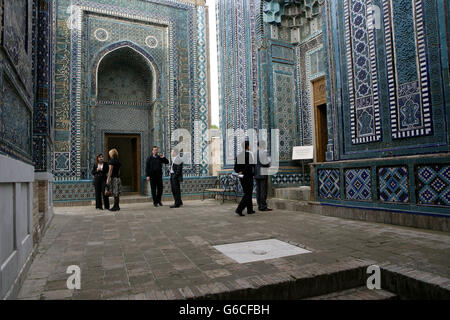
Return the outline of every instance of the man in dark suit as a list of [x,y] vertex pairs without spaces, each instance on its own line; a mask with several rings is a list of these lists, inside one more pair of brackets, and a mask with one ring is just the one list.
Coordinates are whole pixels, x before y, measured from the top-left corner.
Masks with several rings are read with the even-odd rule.
[[242,212],[243,212],[244,208],[247,208],[247,214],[254,214],[253,207],[252,199],[253,189],[253,181],[255,170],[254,159],[252,154],[250,151],[250,141],[245,141],[243,145],[244,147],[244,151],[240,153],[236,159],[234,169],[239,175],[240,181],[243,189],[244,195],[238,207],[235,212],[237,214],[240,216],[244,216]]
[[170,167],[170,177],[172,193],[174,198],[175,203],[169,208],[177,208],[182,207],[183,203],[181,199],[181,190],[180,185],[183,180],[183,162],[181,158],[177,149],[173,149],[171,155],[172,159],[172,163]]
[[150,181],[152,197],[155,207],[163,206],[161,200],[163,192],[163,167],[162,169],[163,164],[169,164],[169,160],[162,155],[158,155],[159,148],[155,145],[152,150],[152,155],[147,159],[146,164],[146,173],[147,181]]
[[268,168],[271,166],[270,159],[267,155],[266,146],[266,141],[258,141],[258,148],[257,157],[255,178],[256,186],[256,191],[258,207],[258,211],[272,211],[272,209],[268,208],[267,202],[268,176]]

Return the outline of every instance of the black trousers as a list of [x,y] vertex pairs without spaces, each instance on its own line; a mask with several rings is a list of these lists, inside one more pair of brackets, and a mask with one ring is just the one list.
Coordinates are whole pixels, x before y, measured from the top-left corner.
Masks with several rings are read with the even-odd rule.
[[103,208],[102,203],[102,198],[104,205],[105,209],[109,209],[110,207],[109,201],[109,197],[105,196],[106,177],[102,176],[98,176],[94,177],[94,184],[96,200],[96,208],[102,209]]
[[157,204],[161,202],[161,200],[163,192],[163,182],[162,173],[160,174],[155,174],[150,176],[150,181],[152,197],[154,204]]
[[244,195],[239,204],[237,211],[241,213],[246,207],[247,209],[247,213],[253,212],[253,204],[252,200],[253,188],[253,178],[249,178],[245,179],[240,179],[241,184],[243,189]]
[[263,179],[255,179],[256,181],[256,192],[258,207],[259,210],[263,210],[267,209],[267,199],[268,181],[267,177]]
[[180,178],[175,177],[175,175],[171,175],[171,179],[170,180],[171,184],[171,188],[173,196],[175,202],[175,206],[181,206],[183,203],[181,197],[181,191],[180,182]]

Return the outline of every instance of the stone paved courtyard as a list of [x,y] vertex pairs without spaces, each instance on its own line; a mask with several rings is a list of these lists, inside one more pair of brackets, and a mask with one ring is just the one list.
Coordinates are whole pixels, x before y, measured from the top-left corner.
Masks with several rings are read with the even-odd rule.
[[[162,299],[183,298],[215,290],[232,290],[246,283],[246,279],[268,276],[277,277],[295,272],[304,272],[354,258],[369,260],[378,263],[388,262],[450,278],[450,234],[335,218],[297,212],[277,211],[240,217],[234,214],[235,204],[230,202],[223,205],[213,200],[187,201],[182,209],[169,209],[169,201],[163,208],[154,208],[151,203],[123,204],[121,212],[98,211],[90,207],[65,207],[55,208],[55,216],[37,252],[18,297],[22,299]],[[214,249],[215,245],[257,240],[276,239],[295,244],[313,252],[300,255],[243,264],[239,264]],[[66,268],[71,265],[78,265],[81,269],[81,290],[71,291],[66,288]]]

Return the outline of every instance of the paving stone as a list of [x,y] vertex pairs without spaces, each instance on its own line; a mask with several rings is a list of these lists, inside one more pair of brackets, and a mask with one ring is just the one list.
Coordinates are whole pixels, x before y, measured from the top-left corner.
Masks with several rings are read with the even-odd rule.
[[71,298],[73,294],[73,291],[69,290],[65,289],[67,290],[61,290],[45,291],[42,293],[41,298],[45,300],[60,300],[64,299]]
[[[449,287],[450,267],[448,252],[450,245],[450,236],[445,233],[329,217],[295,211],[274,211],[269,214],[258,214],[240,219],[234,215],[235,205],[230,203],[219,205],[213,200],[207,201],[186,201],[184,207],[175,212],[166,206],[155,210],[149,203],[123,204],[120,215],[100,214],[90,207],[55,208],[55,215],[51,225],[38,247],[38,252],[30,268],[18,298],[67,299],[147,299],[190,298],[210,294],[246,289],[311,277],[320,272],[330,273],[349,268],[359,268],[371,264],[383,264],[383,268],[398,272],[404,272],[422,281],[434,282],[442,287]],[[213,245],[243,242],[266,239],[277,239],[311,251],[307,254],[247,264],[239,264],[214,249]],[[81,267],[82,290],[73,292],[65,289],[66,271],[68,266],[73,264]],[[365,291],[359,298],[368,297]]]

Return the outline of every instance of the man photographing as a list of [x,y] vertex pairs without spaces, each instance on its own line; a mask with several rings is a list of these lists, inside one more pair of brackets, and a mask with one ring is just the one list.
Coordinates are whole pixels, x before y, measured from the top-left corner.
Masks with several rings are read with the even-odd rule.
[[162,155],[158,154],[159,150],[157,146],[154,146],[152,150],[152,155],[147,159],[146,164],[146,173],[147,181],[150,181],[152,197],[155,207],[163,206],[161,200],[163,192],[163,170],[162,168],[163,164],[169,164],[169,160]]
[[183,205],[181,198],[181,189],[180,185],[183,180],[183,162],[178,150],[178,149],[174,148],[171,153],[172,163],[170,167],[170,179],[172,192],[174,199],[174,204],[169,208],[178,208]]

